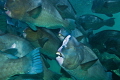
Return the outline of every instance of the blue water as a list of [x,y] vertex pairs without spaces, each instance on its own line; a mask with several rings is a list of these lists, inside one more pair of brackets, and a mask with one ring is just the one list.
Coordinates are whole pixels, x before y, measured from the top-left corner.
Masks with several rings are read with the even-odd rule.
[[[77,13],[77,17],[78,16],[85,14],[93,14],[99,17],[102,17],[100,18],[107,20],[105,19],[109,19],[109,17],[105,16],[107,15],[94,13],[91,11],[92,1],[94,0],[70,0],[70,1]],[[115,25],[112,27],[104,26],[97,30],[94,30],[95,33],[99,31],[106,30],[111,30],[109,29],[116,30],[120,30],[120,11],[119,13],[113,14],[113,18],[115,18]]]

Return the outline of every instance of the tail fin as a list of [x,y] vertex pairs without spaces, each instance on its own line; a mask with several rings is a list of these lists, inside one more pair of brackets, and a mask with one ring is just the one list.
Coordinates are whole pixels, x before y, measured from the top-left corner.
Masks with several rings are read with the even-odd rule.
[[32,50],[28,56],[29,57],[32,59],[32,67],[30,69],[28,74],[35,74],[43,72],[43,68],[42,61],[41,59],[39,49],[41,48],[37,48],[33,50],[33,52]]
[[107,26],[112,27],[115,23],[114,19],[116,18],[111,18],[109,19],[104,21],[104,24]]
[[66,20],[68,24],[64,26],[66,27],[64,27],[68,33],[71,33],[71,30],[74,30],[76,26],[75,21],[71,19],[65,19],[65,22]]
[[[27,67],[27,72],[25,69],[25,74],[17,74],[13,76],[10,77],[9,80],[19,80],[17,79],[24,80],[44,80],[42,79],[43,77],[43,69],[42,60],[41,59],[39,49],[41,48],[37,48],[32,51],[27,55],[25,56],[31,60],[30,63],[32,62],[32,64],[28,64],[31,66],[28,68]],[[28,71],[29,69],[29,73]]]

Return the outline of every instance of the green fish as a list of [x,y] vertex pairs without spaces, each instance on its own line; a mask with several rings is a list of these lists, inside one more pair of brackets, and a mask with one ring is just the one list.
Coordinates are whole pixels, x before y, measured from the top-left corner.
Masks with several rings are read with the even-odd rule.
[[86,46],[81,43],[78,42],[73,36],[69,35],[64,39],[62,46],[59,48],[57,53],[55,53],[59,56],[57,57],[56,58],[56,59],[61,67],[68,73],[70,74],[73,79],[74,80],[74,79],[77,80],[112,80],[111,78],[111,76],[112,78],[111,73],[107,72],[106,73],[102,65],[95,54],[90,48]]
[[[6,5],[5,3],[5,8],[7,9],[6,13],[9,17],[17,19],[27,23],[30,27],[32,30],[36,31],[37,29],[37,27],[43,27],[51,29],[55,29],[64,27],[66,30],[70,31],[76,27],[75,22],[75,20],[71,19],[63,19],[59,12],[55,7],[51,1],[49,0],[36,0],[38,1],[32,0],[7,0]],[[33,6],[30,5],[35,5]]]
[[29,41],[30,41],[31,44],[35,47],[41,47],[41,52],[45,55],[52,59],[55,59],[56,57],[56,53],[58,49],[60,46],[61,42],[57,36],[51,31],[48,29],[44,28],[40,28],[36,31],[34,31],[29,28],[28,27],[25,31],[24,29],[24,37]]

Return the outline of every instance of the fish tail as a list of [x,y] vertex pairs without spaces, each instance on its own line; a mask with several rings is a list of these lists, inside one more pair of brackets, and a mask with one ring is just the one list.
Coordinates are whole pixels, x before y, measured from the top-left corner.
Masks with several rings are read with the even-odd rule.
[[31,52],[29,55],[31,57],[32,61],[32,65],[31,69],[30,69],[28,74],[37,74],[43,72],[43,67],[41,58],[39,50],[41,49],[39,48],[37,48],[32,51]]
[[76,26],[75,21],[71,19],[65,19],[66,24],[67,23],[64,28],[65,28],[68,33],[71,33],[71,30],[74,30]]
[[104,24],[107,26],[112,27],[115,23],[114,19],[116,18],[111,18],[106,20],[105,19]]

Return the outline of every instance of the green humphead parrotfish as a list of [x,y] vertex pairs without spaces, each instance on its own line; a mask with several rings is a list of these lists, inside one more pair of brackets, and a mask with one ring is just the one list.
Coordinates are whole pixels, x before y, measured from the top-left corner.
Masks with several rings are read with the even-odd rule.
[[70,74],[73,79],[74,80],[74,79],[77,80],[112,80],[111,77],[112,77],[110,72],[106,72],[105,69],[100,62],[95,54],[90,48],[79,42],[74,37],[70,35],[68,35],[64,40],[61,47],[59,48],[57,53],[55,53],[59,56],[57,57],[56,58],[56,59],[61,67],[68,73]]

